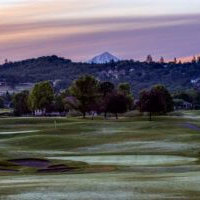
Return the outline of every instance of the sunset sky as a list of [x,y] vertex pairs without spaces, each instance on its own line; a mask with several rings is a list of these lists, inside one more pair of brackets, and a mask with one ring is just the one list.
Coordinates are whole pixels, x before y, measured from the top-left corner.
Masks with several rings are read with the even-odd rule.
[[11,61],[53,54],[69,58],[75,61],[84,61],[89,59],[97,54],[107,51],[114,54],[120,58],[144,60],[147,54],[151,54],[156,59],[163,55],[167,59],[171,59],[174,57],[185,57],[200,54],[200,0],[33,0],[0,0],[0,63],[2,63],[6,58]]

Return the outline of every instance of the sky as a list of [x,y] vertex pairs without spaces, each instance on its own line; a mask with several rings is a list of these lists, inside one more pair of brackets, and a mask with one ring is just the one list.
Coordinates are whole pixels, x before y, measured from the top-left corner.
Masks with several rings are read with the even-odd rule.
[[127,59],[144,60],[148,54],[151,54],[155,60],[163,56],[167,61],[176,57],[186,57],[200,54],[200,0],[36,0],[32,1],[28,0],[0,0],[0,64],[6,59],[13,61],[42,56],[55,55],[71,59],[74,61],[86,61],[94,56],[107,51],[117,56],[122,59]]

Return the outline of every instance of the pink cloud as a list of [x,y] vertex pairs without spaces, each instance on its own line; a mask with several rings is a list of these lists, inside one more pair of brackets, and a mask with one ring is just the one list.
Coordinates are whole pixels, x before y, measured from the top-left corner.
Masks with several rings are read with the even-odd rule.
[[2,61],[6,58],[13,60],[17,60],[46,55],[55,54],[80,61],[86,60],[98,53],[105,51],[110,51],[123,58],[132,59],[144,59],[150,52],[157,60],[161,55],[169,59],[175,57],[182,57],[199,53],[200,37],[199,39],[200,27],[200,15],[180,15],[178,16],[140,17],[96,18],[96,19],[60,20],[52,20],[40,22],[10,24],[0,25],[0,60]]

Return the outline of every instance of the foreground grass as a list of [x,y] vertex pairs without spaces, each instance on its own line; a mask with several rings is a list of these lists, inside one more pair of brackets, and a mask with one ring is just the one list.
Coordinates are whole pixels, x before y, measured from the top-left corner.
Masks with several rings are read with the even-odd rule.
[[[166,199],[196,199],[200,198],[200,190],[197,186],[200,182],[199,176],[200,168],[199,164],[200,148],[200,135],[198,127],[200,127],[200,119],[197,117],[193,118],[190,116],[198,116],[198,112],[189,111],[184,113],[184,116],[176,117],[155,117],[150,123],[146,117],[123,117],[118,120],[111,119],[105,120],[98,118],[94,120],[77,118],[10,118],[0,119],[0,199],[77,199]],[[53,171],[53,173],[39,173],[40,168],[30,167],[19,165],[13,165],[10,159],[36,158],[48,160],[50,165],[69,168],[69,171]],[[1,172],[1,168],[8,169]],[[17,172],[13,171],[8,170],[17,170]]]

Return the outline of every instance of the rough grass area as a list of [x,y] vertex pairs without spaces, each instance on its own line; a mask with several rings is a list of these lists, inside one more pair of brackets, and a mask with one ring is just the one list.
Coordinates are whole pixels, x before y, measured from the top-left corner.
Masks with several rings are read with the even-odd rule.
[[200,199],[200,190],[199,186],[200,180],[200,111],[186,111],[178,115],[174,115],[159,117],[153,117],[154,121],[149,122],[148,117],[140,116],[136,113],[129,113],[117,120],[113,118],[106,120],[100,117],[93,120],[89,118],[84,120],[78,117],[70,118],[6,118],[0,119],[0,199],[7,200],[23,200],[27,199],[54,200],[66,199],[75,200],[111,200],[113,199],[120,200],[167,199]]

